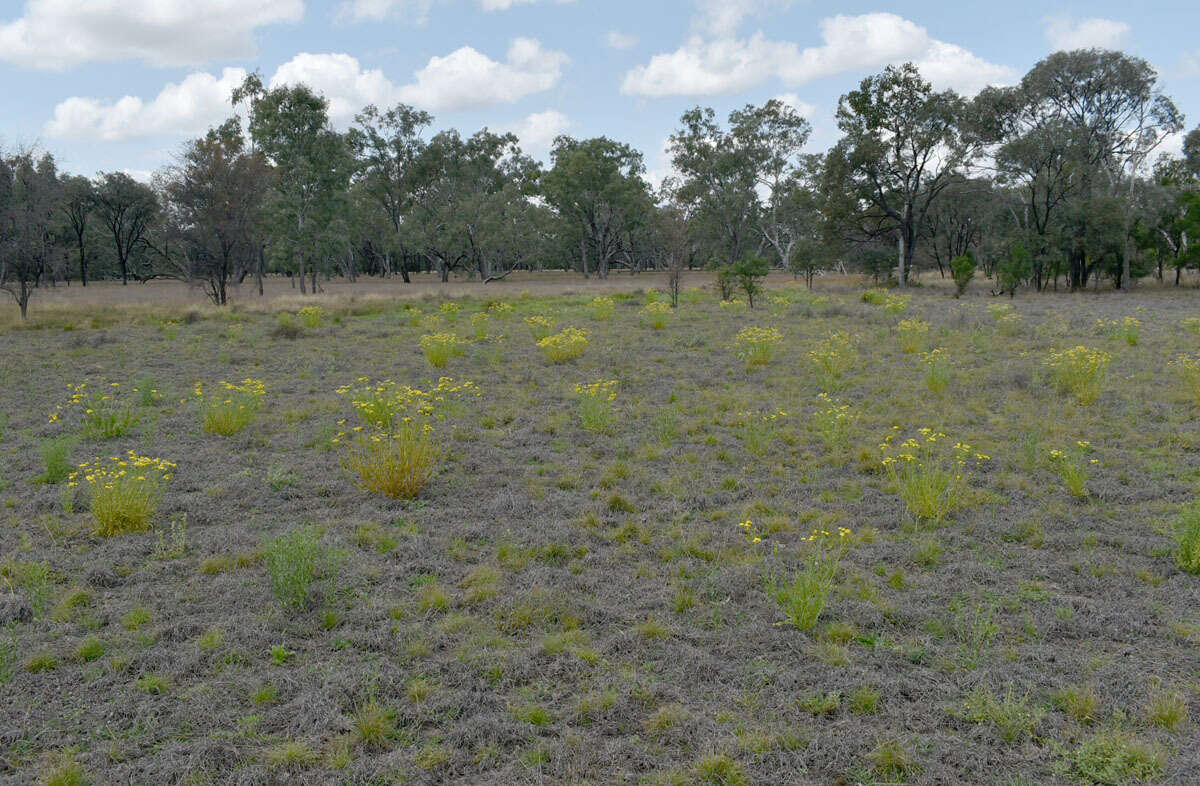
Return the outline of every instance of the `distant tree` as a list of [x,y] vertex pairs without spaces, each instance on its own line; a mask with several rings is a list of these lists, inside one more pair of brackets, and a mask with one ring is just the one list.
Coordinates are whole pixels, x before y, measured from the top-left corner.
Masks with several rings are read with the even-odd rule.
[[78,256],[78,263],[81,285],[86,286],[88,282],[88,267],[87,244],[90,233],[91,217],[97,207],[95,187],[90,180],[82,176],[75,176],[62,179],[63,197],[60,202],[60,210],[67,225],[70,234],[74,240]]
[[100,175],[95,186],[95,198],[97,213],[113,242],[113,246],[120,272],[123,286],[128,283],[131,263],[145,239],[153,221],[158,217],[159,207],[157,199],[152,189],[122,172],[113,172]]
[[916,67],[910,63],[899,67],[888,66],[881,74],[865,78],[858,89],[840,97],[836,118],[844,136],[831,154],[844,159],[844,168],[860,199],[878,209],[882,223],[890,228],[898,240],[898,277],[901,288],[907,284],[920,229],[931,206],[972,156],[974,148],[959,132],[959,124],[965,113],[963,100],[951,91],[937,93],[921,76]]
[[762,292],[762,280],[769,273],[769,265],[766,259],[758,255],[750,254],[735,262],[730,268],[730,272],[739,287],[745,294],[750,308],[754,309],[755,297]]
[[955,297],[961,297],[974,277],[977,265],[974,255],[969,251],[963,255],[950,260],[949,266],[953,280],[956,286]]
[[48,153],[38,156],[29,151],[5,157],[0,155],[0,288],[10,294],[19,307],[22,319],[26,318],[30,298],[42,280],[53,274],[55,265],[61,260],[63,251],[57,231],[57,214],[62,194],[54,160]]

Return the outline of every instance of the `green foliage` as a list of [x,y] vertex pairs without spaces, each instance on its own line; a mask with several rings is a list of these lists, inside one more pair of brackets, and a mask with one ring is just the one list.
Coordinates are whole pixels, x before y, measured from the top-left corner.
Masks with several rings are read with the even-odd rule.
[[1200,502],[1194,502],[1176,518],[1174,526],[1174,536],[1177,546],[1175,553],[1176,564],[1182,569],[1191,573],[1200,574]]
[[41,454],[45,468],[45,472],[37,478],[39,482],[50,484],[57,484],[68,480],[74,468],[70,461],[70,453],[77,443],[77,439],[72,436],[62,436],[42,442],[40,449]]
[[297,609],[305,608],[309,604],[314,584],[328,571],[332,569],[333,556],[328,547],[322,544],[320,532],[314,526],[302,526],[295,529],[270,541],[264,549],[264,561],[272,588],[280,602],[286,607]]
[[766,259],[752,254],[743,257],[733,264],[729,270],[737,285],[746,296],[750,309],[754,308],[755,298],[762,292],[762,281],[767,275],[769,271],[769,265]]
[[1082,742],[1070,756],[1073,773],[1086,782],[1116,786],[1138,780],[1149,780],[1159,775],[1165,764],[1165,754],[1158,747],[1139,740],[1122,731],[1114,730],[1101,732]]
[[951,274],[956,286],[956,297],[960,297],[973,279],[977,268],[977,263],[972,252],[968,251],[966,255],[952,259],[949,264]]
[[1020,243],[1011,245],[1007,254],[995,267],[995,275],[997,286],[1002,294],[1007,294],[1012,297],[1019,286],[1032,275],[1032,263],[1030,254]]

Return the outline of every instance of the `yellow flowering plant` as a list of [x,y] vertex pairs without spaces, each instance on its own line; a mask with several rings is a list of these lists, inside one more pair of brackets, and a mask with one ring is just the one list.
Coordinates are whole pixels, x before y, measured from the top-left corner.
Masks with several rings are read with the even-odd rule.
[[742,442],[747,451],[754,455],[761,455],[767,451],[773,443],[777,435],[777,428],[781,420],[788,417],[788,412],[781,409],[770,411],[748,412],[744,411],[737,413],[734,423],[734,430],[736,435]]
[[474,338],[478,341],[483,341],[487,339],[490,318],[488,312],[477,312],[471,315],[471,321]]
[[913,354],[919,352],[925,344],[930,328],[930,323],[914,318],[899,321],[896,326],[896,331],[899,345],[903,354]]
[[1121,320],[1112,320],[1098,319],[1097,324],[1099,329],[1109,340],[1124,341],[1131,346],[1136,346],[1140,339],[1140,322],[1136,317],[1128,316]]
[[745,302],[743,300],[736,298],[732,298],[730,299],[724,299],[720,301],[720,306],[723,311],[728,311],[733,313],[737,313],[745,310],[746,306]]
[[1101,393],[1111,358],[1110,354],[1101,350],[1088,348],[1083,346],[1077,346],[1070,349],[1054,353],[1047,359],[1046,364],[1050,369],[1055,386],[1062,392],[1071,394],[1082,407],[1094,403]]
[[617,380],[604,380],[586,384],[579,383],[575,385],[575,392],[578,398],[581,424],[584,429],[595,432],[604,432],[608,430],[613,420],[613,411],[612,406],[617,396],[620,384]]
[[805,551],[801,565],[788,576],[782,576],[773,564],[764,575],[764,590],[780,607],[790,624],[801,630],[812,630],[816,625],[826,605],[834,584],[839,564],[851,545],[851,530],[840,526],[835,532],[823,529],[815,530],[802,540]]
[[455,333],[447,332],[422,335],[419,340],[419,345],[427,361],[435,368],[441,368],[446,366],[451,357],[465,354],[462,348],[465,343]]
[[772,361],[778,348],[783,342],[783,335],[776,327],[758,327],[751,326],[741,329],[734,340],[734,344],[738,357],[749,366],[767,364]]
[[93,389],[87,381],[68,386],[69,398],[49,416],[49,423],[59,423],[73,411],[78,411],[82,425],[84,437],[88,439],[112,439],[124,435],[139,421],[138,415],[122,396],[121,384],[116,382],[99,384]]
[[586,330],[568,327],[557,333],[549,335],[537,341],[537,346],[547,360],[552,363],[560,363],[580,357],[586,348],[589,334]]
[[662,301],[653,301],[644,306],[639,313],[643,324],[649,324],[650,327],[656,330],[660,330],[666,328],[669,323],[672,316],[672,309],[669,303]]
[[1180,324],[1184,329],[1193,334],[1200,335],[1200,317],[1190,317],[1182,320]]
[[[480,393],[472,382],[455,383],[451,378],[441,377],[437,385],[424,390],[386,380],[375,383],[363,376],[353,384],[338,388],[338,393],[349,397],[361,423],[339,432],[331,441],[335,444],[346,444],[346,451],[342,460],[343,467],[356,477],[357,484],[364,489],[393,498],[416,498],[434,474],[443,451],[439,424],[446,418],[452,397]],[[338,426],[346,426],[346,420],[340,420]]]
[[1048,453],[1048,460],[1051,467],[1060,477],[1069,493],[1079,499],[1088,496],[1087,484],[1088,476],[1087,470],[1090,465],[1099,464],[1097,459],[1087,457],[1092,450],[1090,441],[1076,441],[1075,447],[1065,451],[1060,449],[1051,449]]
[[614,309],[614,302],[612,298],[601,296],[597,296],[590,301],[588,305],[588,309],[592,317],[598,321],[607,321],[612,317]]
[[524,322],[528,325],[532,336],[535,341],[541,341],[553,333],[557,321],[552,317],[541,315],[534,315],[525,318]]
[[830,332],[828,337],[819,341],[809,353],[809,359],[819,384],[825,392],[832,393],[844,387],[846,383],[844,376],[853,366],[856,360],[856,339],[843,331]]
[[1176,518],[1173,535],[1177,545],[1175,552],[1176,563],[1182,570],[1195,574],[1200,574],[1200,504],[1193,503]]
[[204,432],[227,436],[237,433],[254,421],[258,414],[266,394],[266,386],[262,380],[247,378],[238,383],[219,381],[217,393],[210,395],[206,394],[201,383],[197,381],[193,392],[201,407],[202,428]]
[[448,322],[454,322],[461,310],[460,304],[452,301],[447,301],[440,304],[439,310]]
[[896,426],[880,445],[881,464],[888,478],[905,503],[906,508],[916,519],[939,523],[966,503],[965,494],[972,470],[990,458],[962,442],[955,442],[952,446],[946,434],[929,428],[918,429],[919,437],[908,438],[898,444],[893,441],[899,430]]
[[319,306],[307,306],[299,310],[298,315],[305,326],[311,329],[316,329],[320,327],[325,313],[323,309]]
[[90,510],[94,519],[96,534],[106,537],[145,530],[156,512],[165,486],[170,480],[177,465],[164,459],[142,456],[131,450],[124,456],[112,456],[80,464],[76,472],[70,474],[69,485],[76,486],[81,480],[87,483]]
[[818,435],[836,464],[844,464],[848,454],[848,441],[849,431],[854,421],[854,415],[848,404],[839,401],[827,393],[820,393],[817,398],[817,403],[810,422],[813,429]]
[[948,351],[939,347],[923,354],[921,360],[925,370],[924,379],[929,390],[934,393],[939,394],[943,392],[949,383],[952,373],[952,367]]
[[487,310],[490,315],[501,317],[506,317],[512,312],[513,308],[511,304],[503,301],[492,301],[487,306]]
[[1200,407],[1200,357],[1181,355],[1175,360],[1170,362],[1169,366],[1176,374],[1195,403]]

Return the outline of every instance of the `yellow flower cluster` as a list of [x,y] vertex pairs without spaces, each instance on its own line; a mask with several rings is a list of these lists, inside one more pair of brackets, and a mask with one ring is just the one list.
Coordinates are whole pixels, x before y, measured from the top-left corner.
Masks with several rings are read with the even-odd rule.
[[1097,326],[1105,336],[1111,340],[1123,340],[1133,347],[1139,343],[1141,322],[1135,317],[1128,316],[1121,320],[1106,320],[1102,318],[1097,320]]
[[568,327],[557,333],[549,335],[537,341],[537,345],[547,360],[553,363],[562,362],[580,357],[584,353],[588,340],[588,331]]
[[753,524],[753,520],[747,520],[739,523],[738,526],[742,529],[747,540],[752,543],[756,544],[762,541],[762,535]]
[[662,301],[655,301],[649,303],[643,307],[640,313],[643,323],[648,322],[652,328],[657,330],[665,328],[669,323],[672,313],[672,309],[669,303]]
[[1112,355],[1102,350],[1092,349],[1082,346],[1077,346],[1073,348],[1052,354],[1046,362],[1052,372],[1055,384],[1060,391],[1072,394],[1080,405],[1089,405],[1098,399]]
[[921,359],[926,368],[926,384],[932,392],[939,393],[943,391],[949,382],[951,374],[950,356],[946,349],[936,348],[923,354]]
[[734,340],[734,346],[738,352],[738,357],[748,365],[764,365],[773,360],[777,348],[783,341],[782,333],[775,327],[765,327],[748,326],[739,331]]
[[723,310],[738,311],[745,309],[745,301],[735,298],[728,300],[721,300],[720,305]]
[[909,297],[905,295],[897,295],[883,290],[874,289],[864,292],[861,299],[865,302],[882,308],[890,313],[897,314],[902,313],[908,308]]
[[601,296],[597,296],[591,300],[588,307],[594,319],[601,321],[605,321],[611,318],[614,308],[614,302],[612,298]]
[[616,380],[609,380],[607,381],[599,381],[587,384],[579,383],[575,385],[575,393],[582,398],[611,402],[616,399],[620,383]]
[[458,383],[448,377],[441,377],[435,387],[425,390],[387,380],[372,382],[369,377],[360,377],[353,384],[340,387],[336,390],[338,395],[349,396],[356,414],[365,425],[386,432],[402,422],[429,418],[440,419],[444,417],[444,406],[450,397],[462,394],[481,395],[477,386],[469,381]]
[[505,315],[510,312],[511,312],[513,307],[509,303],[502,301],[495,301],[488,304],[487,308],[490,313],[498,315]]
[[477,312],[471,315],[471,321],[475,340],[484,341],[487,337],[490,316],[487,312]]
[[945,433],[928,428],[918,429],[919,438],[909,438],[896,445],[891,444],[900,427],[895,427],[879,446],[882,455],[881,464],[887,475],[896,487],[909,512],[917,518],[938,522],[965,503],[964,496],[972,465],[977,466],[991,457],[974,450],[970,445],[959,441],[949,447],[949,438]]
[[542,315],[534,315],[525,318],[524,322],[529,326],[533,338],[537,341],[539,341],[551,335],[556,324],[556,320],[554,318]]
[[301,309],[298,314],[302,321],[308,328],[315,329],[320,327],[325,311],[319,306],[308,306]]
[[1169,366],[1176,372],[1197,405],[1200,405],[1200,358],[1181,355],[1175,360],[1170,362]]
[[173,462],[140,455],[131,449],[125,456],[111,456],[78,465],[78,470],[69,476],[69,485],[76,486],[81,478],[87,482],[90,495],[90,508],[96,523],[96,533],[102,536],[111,536],[145,529],[158,506],[163,487],[172,477],[177,465]]
[[826,539],[834,539],[841,541],[852,535],[852,530],[845,527],[838,527],[836,533],[823,529],[813,530],[810,535],[800,539],[805,542],[815,542]]
[[1181,326],[1186,330],[1194,334],[1200,335],[1200,318],[1196,317],[1190,317],[1181,321]]
[[418,343],[428,362],[436,368],[444,367],[452,356],[465,354],[461,347],[465,343],[455,333],[447,332],[440,332],[421,336]]
[[83,382],[76,385],[67,384],[69,395],[67,401],[57,406],[55,411],[49,417],[49,423],[59,422],[63,413],[67,410],[83,401],[87,396],[87,392],[88,382]]
[[461,306],[457,303],[452,301],[447,301],[440,304],[439,310],[447,319],[452,321],[458,314],[461,310]]
[[856,339],[844,332],[836,331],[819,342],[808,354],[822,388],[827,392],[832,392],[843,386],[842,378],[852,367],[856,358],[855,345]]
[[203,428],[205,432],[229,436],[239,431],[254,420],[261,406],[262,401],[266,394],[266,386],[262,380],[247,378],[238,383],[223,381],[217,383],[222,390],[222,394],[206,399],[201,381],[195,383],[194,394],[201,404],[203,411]]

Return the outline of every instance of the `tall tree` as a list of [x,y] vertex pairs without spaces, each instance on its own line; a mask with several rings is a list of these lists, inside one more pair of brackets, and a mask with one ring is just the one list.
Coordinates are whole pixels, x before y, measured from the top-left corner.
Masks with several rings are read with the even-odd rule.
[[971,158],[975,148],[958,132],[965,106],[961,98],[951,91],[936,93],[911,62],[899,67],[888,66],[882,73],[862,80],[859,89],[840,97],[836,118],[844,136],[831,154],[845,159],[845,168],[860,198],[880,211],[883,223],[891,227],[898,239],[899,285],[906,286],[917,244],[918,232],[932,203]]
[[90,219],[97,206],[95,187],[90,180],[82,176],[63,178],[63,197],[60,203],[60,210],[76,246],[81,284],[85,287],[88,283],[87,268],[88,259],[87,252],[87,242],[91,223]]
[[37,156],[27,151],[7,157],[0,156],[0,288],[11,295],[19,307],[22,319],[27,317],[28,304],[34,290],[44,278],[54,273],[53,267],[61,260],[62,254],[57,219],[61,190],[53,157],[48,154]]
[[127,284],[130,273],[130,264],[144,241],[152,222],[157,218],[159,208],[157,199],[152,189],[122,172],[100,174],[95,190],[97,213],[113,241],[113,247],[119,267],[123,286]]

